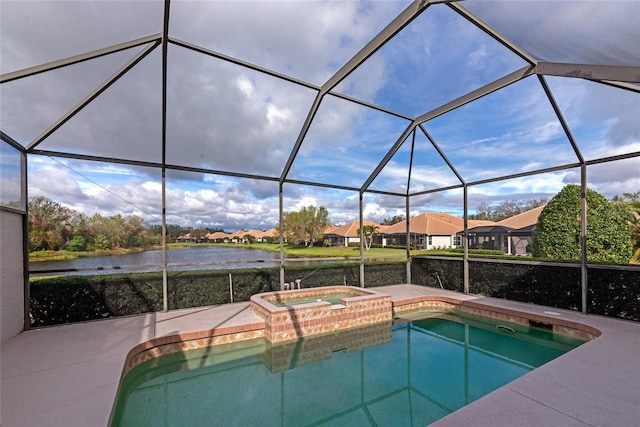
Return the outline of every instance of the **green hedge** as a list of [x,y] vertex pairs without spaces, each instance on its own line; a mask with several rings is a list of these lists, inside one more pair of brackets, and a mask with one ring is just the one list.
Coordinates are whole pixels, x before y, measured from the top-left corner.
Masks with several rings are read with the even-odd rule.
[[464,292],[463,266],[463,259],[458,257],[444,258],[429,258],[415,257],[412,259],[411,272],[412,283],[426,286],[441,287],[448,290]]
[[[493,255],[498,256],[504,256],[505,252],[501,250],[481,249],[468,249],[468,253],[474,255],[484,255],[489,256]],[[452,248],[447,250],[447,252],[462,254],[464,253],[464,248]]]
[[614,317],[619,317],[633,320],[640,321],[640,268],[626,270],[619,270],[595,268],[589,268],[588,273],[588,279],[589,287],[588,292],[588,309],[590,313]]
[[[162,272],[147,273],[91,275],[87,276],[62,276],[51,278],[30,280],[30,314],[33,327],[39,327],[159,311],[163,310],[162,293]],[[231,302],[229,272],[233,286],[233,302],[248,301],[253,294],[279,290],[280,272],[279,267],[256,270],[212,270],[169,272],[167,281],[168,305],[169,310],[224,304]],[[303,288],[340,285],[359,286],[359,263],[287,267],[285,271],[285,283],[301,279]],[[391,263],[369,264],[365,266],[366,287],[381,286],[406,282],[405,263]]]
[[542,265],[530,263],[517,263],[479,262],[469,260],[470,293],[542,305],[574,310],[581,310],[581,296],[580,269],[575,267]]
[[[574,264],[548,263],[539,263],[530,261],[492,262],[469,259],[469,267],[470,293],[578,311],[582,310],[581,273],[580,266]],[[640,268],[631,266],[623,268],[600,266],[589,266],[587,275],[588,289],[587,313],[640,321]],[[458,258],[447,259],[443,257],[415,257],[412,261],[412,279],[414,283],[430,286],[440,287],[436,274],[440,277],[443,288],[463,292],[463,261]]]
[[[153,312],[162,310],[162,273],[150,273],[67,276],[31,280],[30,293],[32,327],[36,327]],[[470,293],[573,310],[581,310],[580,267],[573,264],[534,263],[530,261],[512,262],[486,262],[469,260]],[[233,283],[233,302],[246,301],[254,294],[279,289],[279,267],[256,270],[217,270],[172,272],[168,274],[168,304],[170,310],[223,304],[231,301],[229,290],[229,272]],[[640,321],[640,268],[617,269],[600,266],[588,268],[588,313]],[[411,266],[412,283],[463,292],[463,262],[461,258],[431,257],[414,257]],[[355,263],[286,267],[285,283],[301,279],[303,288],[339,285],[359,286],[359,264]],[[365,264],[365,287],[373,287],[407,283],[405,262]]]

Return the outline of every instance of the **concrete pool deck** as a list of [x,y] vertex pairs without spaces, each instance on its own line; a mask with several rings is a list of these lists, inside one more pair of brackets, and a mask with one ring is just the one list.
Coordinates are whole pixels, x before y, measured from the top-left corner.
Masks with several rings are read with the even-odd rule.
[[[259,327],[261,320],[251,310],[248,302],[148,314],[32,330],[19,334],[3,345],[0,354],[0,423],[3,427],[26,426],[32,427],[43,426],[87,427],[107,425],[127,355],[131,349],[146,341],[177,335],[188,337],[199,331],[222,333],[240,330],[246,325]],[[565,320],[578,322],[600,330],[601,336],[500,388],[431,425],[441,426],[636,426],[640,417],[640,323],[582,314],[575,312],[412,285],[395,285],[379,288],[367,288],[390,294],[394,303],[427,296],[441,296],[539,315],[547,311],[557,312]]]

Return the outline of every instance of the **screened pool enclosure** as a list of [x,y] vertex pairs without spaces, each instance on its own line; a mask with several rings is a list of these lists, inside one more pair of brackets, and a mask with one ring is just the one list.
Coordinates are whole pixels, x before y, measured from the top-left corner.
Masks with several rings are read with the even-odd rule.
[[[341,1],[335,2],[235,1],[2,1],[0,5],[1,187],[3,301],[22,301],[28,326],[29,279],[26,207],[30,197],[44,196],[90,215],[138,215],[148,223],[161,225],[165,237],[168,223],[218,227],[227,231],[274,228],[284,214],[308,205],[327,206],[333,223],[376,221],[395,215],[411,216],[429,211],[450,213],[467,219],[479,204],[552,196],[568,183],[593,188],[610,197],[640,188],[640,2],[632,1]],[[583,196],[580,273],[582,312],[586,312],[589,268],[586,252],[586,210]],[[365,287],[367,263],[362,243],[359,251],[359,284]],[[462,271],[464,293],[469,291],[469,254],[465,244]],[[167,310],[168,262],[163,248],[163,306]],[[413,282],[409,248],[402,255],[406,266],[405,281]],[[280,251],[280,286],[285,283],[285,255]]]

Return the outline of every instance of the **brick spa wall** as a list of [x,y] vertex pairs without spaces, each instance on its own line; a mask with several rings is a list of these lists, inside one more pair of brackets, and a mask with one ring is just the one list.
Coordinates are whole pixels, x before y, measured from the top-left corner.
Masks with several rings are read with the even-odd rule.
[[[352,328],[359,327],[374,323],[385,322],[392,322],[392,304],[390,295],[374,292],[363,288],[339,286],[305,289],[292,291],[264,293],[251,296],[251,308],[265,323],[265,336],[270,342],[275,343]],[[312,297],[322,298],[344,293],[354,295],[342,298],[339,304],[332,304],[326,301],[318,301],[295,305],[281,306],[275,306],[272,302],[281,299]]]

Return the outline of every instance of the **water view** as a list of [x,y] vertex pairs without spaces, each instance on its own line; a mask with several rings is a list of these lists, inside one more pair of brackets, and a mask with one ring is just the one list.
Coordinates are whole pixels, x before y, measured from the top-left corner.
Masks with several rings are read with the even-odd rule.
[[[169,271],[208,269],[229,269],[273,267],[279,265],[279,253],[241,247],[196,246],[167,250],[167,262]],[[32,274],[45,274],[45,272],[56,272],[56,274],[96,274],[115,273],[123,271],[156,271],[162,268],[162,250],[154,250],[131,254],[82,258],[70,260],[37,262],[30,263],[30,270]]]

